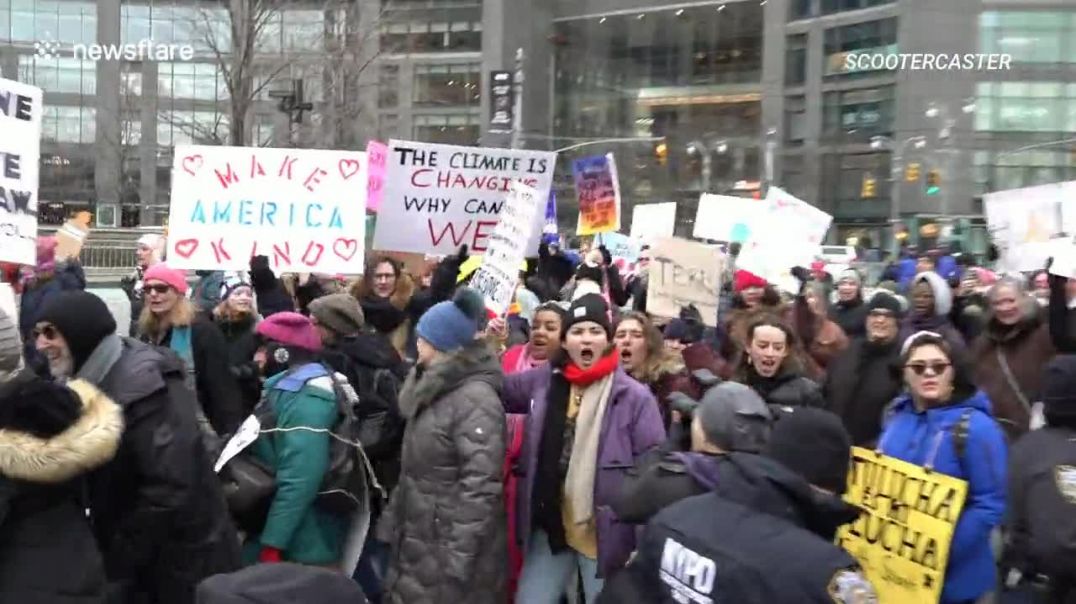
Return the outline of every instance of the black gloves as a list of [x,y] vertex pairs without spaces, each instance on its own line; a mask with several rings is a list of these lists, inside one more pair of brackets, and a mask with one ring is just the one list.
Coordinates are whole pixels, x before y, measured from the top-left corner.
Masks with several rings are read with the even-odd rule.
[[611,254],[605,245],[600,245],[598,249],[602,256],[604,267],[612,266],[613,260]]

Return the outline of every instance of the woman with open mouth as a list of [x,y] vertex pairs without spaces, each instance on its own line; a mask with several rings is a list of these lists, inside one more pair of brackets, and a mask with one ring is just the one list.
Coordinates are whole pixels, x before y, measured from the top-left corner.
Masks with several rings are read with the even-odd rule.
[[568,311],[560,348],[547,365],[505,377],[504,402],[508,413],[528,413],[521,464],[524,473],[518,509],[518,524],[525,560],[516,599],[517,604],[558,604],[568,581],[580,571],[587,603],[595,601],[607,576],[624,566],[635,546],[634,526],[620,522],[611,507],[619,494],[625,475],[640,455],[666,441],[659,408],[649,390],[629,376],[620,365],[620,356],[611,341],[612,332],[608,306],[599,294],[587,294],[574,301]]
[[670,428],[671,414],[667,397],[674,392],[681,392],[696,400],[702,395],[699,386],[691,379],[681,353],[666,347],[662,335],[647,315],[637,312],[630,312],[621,318],[614,335],[614,341],[622,366],[627,373],[650,389],[658,403],[666,430]]
[[753,389],[769,404],[784,406],[826,407],[820,386],[815,382],[804,376],[801,360],[803,356],[792,329],[780,320],[773,318],[762,318],[748,328],[746,350],[740,361],[740,366],[736,373],[736,381],[747,385]]

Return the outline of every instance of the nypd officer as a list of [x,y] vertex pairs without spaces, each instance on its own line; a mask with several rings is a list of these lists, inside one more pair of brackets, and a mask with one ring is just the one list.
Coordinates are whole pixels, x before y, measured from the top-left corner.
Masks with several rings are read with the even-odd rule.
[[724,471],[713,492],[684,499],[659,512],[647,526],[634,560],[607,584],[598,603],[630,602],[658,604],[684,602],[734,602],[741,604],[877,603],[875,592],[850,555],[831,541],[838,526],[853,521],[858,512],[840,499],[849,465],[850,439],[837,415],[811,407],[780,411],[764,455],[732,453],[727,456],[734,471]]
[[742,384],[726,382],[709,388],[700,403],[692,401],[683,394],[685,404],[675,405],[685,410],[690,409],[690,451],[670,451],[677,441],[675,436],[671,436],[669,446],[644,456],[626,477],[620,497],[612,508],[621,522],[644,524],[662,509],[682,499],[712,491],[722,475],[722,467],[728,465],[727,454],[733,452],[760,453],[769,438],[772,415],[770,409],[755,391]]

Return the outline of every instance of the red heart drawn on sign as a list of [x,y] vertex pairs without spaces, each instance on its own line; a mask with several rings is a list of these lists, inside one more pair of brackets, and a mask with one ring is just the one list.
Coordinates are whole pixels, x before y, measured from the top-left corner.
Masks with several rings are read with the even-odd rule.
[[192,155],[183,158],[182,165],[183,170],[194,176],[199,169],[203,166],[203,157],[200,155]]
[[350,261],[354,256],[358,250],[357,241],[354,239],[338,238],[333,244],[333,252],[345,261]]
[[342,177],[346,180],[358,173],[360,170],[360,164],[359,160],[353,159],[341,159],[338,163],[338,168]]
[[199,245],[199,241],[196,239],[187,239],[176,242],[173,250],[180,256],[184,258],[189,259],[197,249]]

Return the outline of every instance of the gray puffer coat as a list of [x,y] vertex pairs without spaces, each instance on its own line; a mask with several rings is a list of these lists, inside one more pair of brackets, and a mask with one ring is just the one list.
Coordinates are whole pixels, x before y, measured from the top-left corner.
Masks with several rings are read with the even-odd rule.
[[495,354],[482,342],[477,341],[420,372],[413,368],[399,395],[400,412],[407,422],[404,438],[400,481],[378,526],[378,537],[392,547],[385,589],[388,602],[404,604],[446,603],[501,604],[506,600],[507,554],[507,529],[503,495],[502,469],[505,452],[505,418],[500,397],[503,375]]

